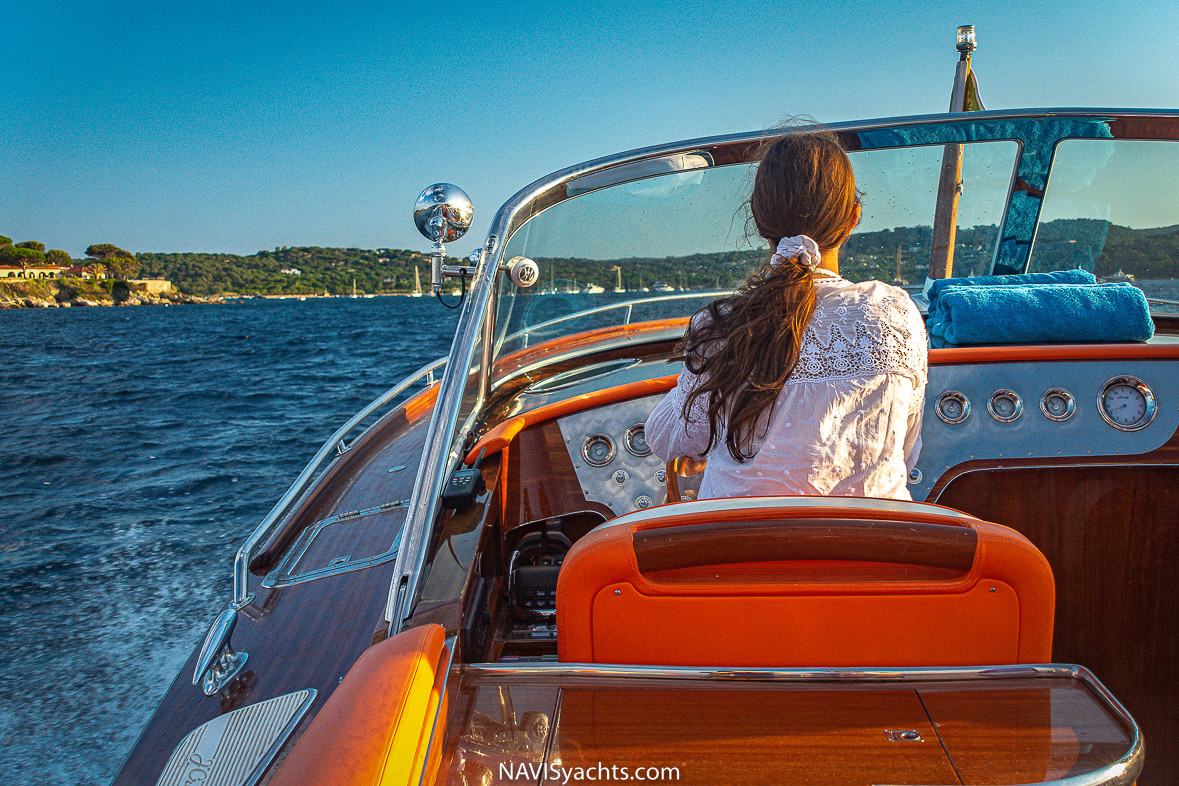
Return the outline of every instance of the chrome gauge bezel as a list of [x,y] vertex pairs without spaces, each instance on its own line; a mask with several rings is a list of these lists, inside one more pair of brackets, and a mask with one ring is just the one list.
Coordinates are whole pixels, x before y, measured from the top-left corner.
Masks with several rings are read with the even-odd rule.
[[[1097,408],[1104,421],[1113,428],[1126,432],[1133,432],[1141,430],[1150,424],[1157,414],[1157,408],[1153,392],[1149,386],[1136,377],[1128,375],[1120,375],[1107,380],[1100,389],[1097,396]],[[1144,398],[1146,410],[1143,418],[1131,425],[1119,424],[1106,409],[1104,398],[1111,388],[1122,385],[1136,388]]]
[[644,432],[644,443],[645,441],[645,423],[636,423],[631,426],[625,431],[624,438],[624,447],[630,454],[636,457],[643,458],[651,455],[652,451],[648,443],[645,451],[639,450],[633,446],[632,441],[635,435],[641,432]]
[[[614,459],[617,453],[615,443],[609,436],[599,433],[589,435],[585,439],[581,451],[581,456],[589,466],[600,468],[609,465]],[[589,452],[590,447],[598,440],[603,440],[609,446],[610,451],[607,457],[601,461],[597,461],[591,458]]]
[[[1015,391],[1008,389],[1000,389],[993,392],[989,398],[987,404],[987,408],[988,412],[993,419],[1000,423],[1012,423],[1019,419],[1023,412],[1023,403],[1021,398]],[[996,410],[995,405],[996,400],[1004,397],[1009,398],[1014,402],[1013,412],[1007,416],[1000,415]]]
[[[1046,391],[1041,397],[1039,403],[1039,407],[1044,417],[1054,422],[1064,422],[1070,420],[1076,412],[1076,403],[1074,398],[1070,392],[1061,388],[1054,388]],[[1051,412],[1048,406],[1048,400],[1053,397],[1059,397],[1065,401],[1067,405],[1067,411],[1059,416]]]
[[[957,425],[967,420],[970,414],[971,407],[969,399],[959,391],[953,390],[949,390],[942,393],[937,400],[934,409],[938,418],[948,425]],[[946,415],[943,410],[944,403],[949,400],[957,400],[962,406],[962,413],[960,417],[956,418],[952,418]]]

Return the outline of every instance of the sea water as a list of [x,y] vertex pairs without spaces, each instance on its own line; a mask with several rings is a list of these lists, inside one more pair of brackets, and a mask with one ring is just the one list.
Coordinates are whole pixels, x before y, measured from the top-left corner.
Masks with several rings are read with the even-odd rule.
[[428,361],[448,353],[458,315],[428,298],[385,297],[370,299],[255,300],[225,305],[0,311],[0,675],[0,783],[108,783],[169,684],[231,592],[232,556],[331,433],[359,409]]

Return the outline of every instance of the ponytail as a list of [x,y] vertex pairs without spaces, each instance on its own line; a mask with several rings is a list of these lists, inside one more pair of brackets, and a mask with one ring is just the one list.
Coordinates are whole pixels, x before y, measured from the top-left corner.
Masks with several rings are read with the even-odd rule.
[[[709,304],[692,320],[680,346],[686,368],[700,380],[684,401],[683,418],[690,421],[693,403],[706,396],[710,451],[723,440],[731,456],[741,464],[755,455],[755,440],[766,431],[774,402],[799,359],[803,333],[815,309],[815,288],[811,268],[800,259],[776,257],[772,265],[769,260],[731,295]],[[839,247],[850,233],[859,201],[849,158],[832,132],[790,132],[770,145],[759,165],[749,205],[759,235],[775,247],[782,238],[803,235],[813,238],[822,252]]]

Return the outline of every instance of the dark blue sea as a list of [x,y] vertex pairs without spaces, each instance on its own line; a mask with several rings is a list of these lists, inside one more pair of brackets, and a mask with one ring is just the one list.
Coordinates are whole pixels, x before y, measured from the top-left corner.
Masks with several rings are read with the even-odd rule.
[[[227,305],[0,311],[0,675],[0,784],[108,783],[174,676],[230,593],[232,556],[330,434],[360,408],[426,362],[448,353],[458,314],[427,298],[382,297],[371,299],[254,300]],[[1141,282],[1149,295],[1179,300],[1179,282]],[[611,298],[578,296],[579,310]]]
[[242,304],[0,311],[0,675],[0,784],[108,783],[175,674],[230,593],[232,555],[333,431],[364,405],[428,361],[448,353],[458,315],[428,298],[383,297],[371,299],[250,300]]

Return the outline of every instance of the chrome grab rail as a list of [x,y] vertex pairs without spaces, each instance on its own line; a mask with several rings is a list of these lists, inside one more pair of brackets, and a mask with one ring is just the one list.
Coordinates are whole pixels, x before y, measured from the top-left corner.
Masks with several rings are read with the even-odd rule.
[[1129,745],[1119,758],[1090,772],[1079,773],[1041,782],[1040,786],[1133,786],[1145,763],[1143,737],[1138,724],[1122,704],[1088,668],[1070,664],[1041,664],[958,667],[857,668],[691,667],[666,667],[641,665],[578,663],[535,663],[529,664],[476,663],[457,666],[463,678],[488,679],[501,686],[527,680],[542,679],[580,687],[600,686],[604,680],[661,681],[665,680],[728,683],[818,684],[825,685],[865,683],[888,684],[1021,680],[1035,678],[1063,678],[1077,680],[1092,692],[1102,708],[1117,720],[1127,734]]
[[706,290],[694,291],[656,297],[635,299],[608,304],[566,315],[540,323],[518,331],[504,338],[502,343],[506,343],[545,328],[591,315],[621,308],[626,308],[626,315],[620,324],[629,325],[631,320],[633,307],[637,305],[669,301],[699,298],[714,298],[730,294],[733,290]]
[[241,610],[253,600],[253,594],[248,592],[248,567],[257,549],[269,536],[294,502],[301,497],[320,468],[331,458],[346,453],[352,446],[343,441],[358,425],[421,379],[425,378],[427,386],[433,384],[435,372],[447,363],[448,357],[441,357],[423,366],[384,393],[357,413],[343,425],[326,441],[290,487],[236,553],[234,558],[233,591],[232,608]]

